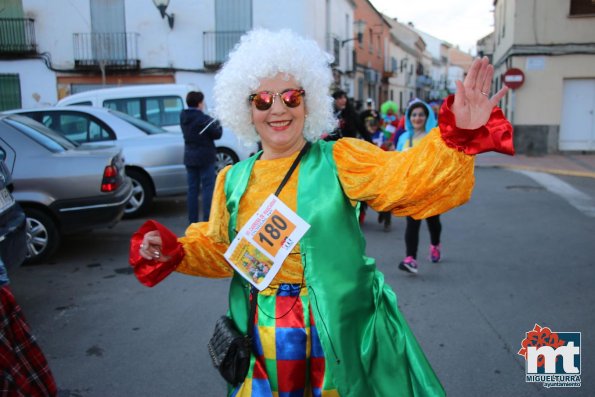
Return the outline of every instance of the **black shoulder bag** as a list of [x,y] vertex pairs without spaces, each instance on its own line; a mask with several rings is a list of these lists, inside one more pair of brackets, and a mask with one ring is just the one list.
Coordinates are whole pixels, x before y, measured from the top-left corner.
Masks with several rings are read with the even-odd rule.
[[[235,326],[231,318],[225,315],[220,317],[216,323],[214,332],[207,345],[213,364],[218,370],[224,379],[234,387],[244,381],[249,368],[252,349],[252,343],[254,328],[254,322],[257,304],[258,290],[252,286],[250,293],[250,310],[248,318],[247,335],[241,334]],[[306,143],[292,164],[274,195],[278,196],[286,183],[306,152],[310,146],[310,142]]]
[[213,364],[227,382],[235,386],[241,383],[245,378],[249,369],[251,350],[251,345],[253,334],[256,306],[257,292],[253,286],[250,293],[250,313],[248,317],[248,335],[241,334],[236,328],[231,318],[225,315],[220,317],[216,323],[214,333],[208,343],[208,348]]

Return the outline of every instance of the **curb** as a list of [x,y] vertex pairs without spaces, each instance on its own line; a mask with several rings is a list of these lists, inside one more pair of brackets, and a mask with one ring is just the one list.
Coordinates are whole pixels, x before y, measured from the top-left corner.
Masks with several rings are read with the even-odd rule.
[[486,168],[497,168],[515,170],[520,170],[538,172],[558,175],[567,176],[571,176],[591,178],[595,179],[595,172],[558,169],[529,166],[502,164],[498,165],[494,164],[490,164],[484,165],[476,164],[477,167]]

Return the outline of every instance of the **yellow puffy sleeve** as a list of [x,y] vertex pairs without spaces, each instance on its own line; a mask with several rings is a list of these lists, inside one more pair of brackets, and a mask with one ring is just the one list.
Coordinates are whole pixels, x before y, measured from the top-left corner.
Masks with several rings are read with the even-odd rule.
[[187,229],[184,236],[177,239],[183,246],[185,255],[182,261],[175,270],[185,274],[214,278],[224,278],[233,276],[233,269],[228,263],[223,256],[229,245],[228,228],[229,214],[226,208],[226,203],[224,191],[225,179],[230,165],[219,172],[214,189],[209,222],[192,223]]
[[422,141],[411,149],[403,152],[385,151],[374,145],[361,140],[347,138],[339,139],[333,149],[333,156],[336,162],[340,181],[347,196],[352,200],[367,202],[375,211],[389,211],[396,216],[411,216],[417,219],[422,219],[445,212],[468,201],[471,195],[474,183],[474,157],[447,146],[441,138],[439,128],[434,128]]

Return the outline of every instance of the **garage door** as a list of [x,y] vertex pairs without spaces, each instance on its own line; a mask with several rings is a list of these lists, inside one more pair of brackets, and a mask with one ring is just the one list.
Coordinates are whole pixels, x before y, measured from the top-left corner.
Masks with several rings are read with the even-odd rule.
[[559,146],[560,150],[595,150],[595,79],[569,79],[564,81],[563,92],[563,99]]

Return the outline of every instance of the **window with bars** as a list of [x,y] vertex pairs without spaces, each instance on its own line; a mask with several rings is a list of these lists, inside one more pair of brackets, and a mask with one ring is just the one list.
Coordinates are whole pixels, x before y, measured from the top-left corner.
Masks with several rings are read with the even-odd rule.
[[570,0],[570,15],[595,15],[595,0]]
[[0,111],[13,109],[17,109],[22,107],[21,98],[20,79],[18,74],[0,74]]
[[334,65],[340,65],[340,54],[341,44],[339,39],[335,37],[333,37],[332,41],[332,45],[334,60]]

